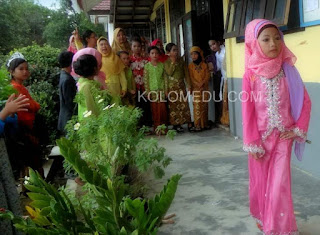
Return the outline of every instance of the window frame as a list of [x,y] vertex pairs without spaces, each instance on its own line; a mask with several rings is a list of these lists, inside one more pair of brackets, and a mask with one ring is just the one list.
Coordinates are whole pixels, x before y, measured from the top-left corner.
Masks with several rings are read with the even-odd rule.
[[[226,20],[224,35],[224,38],[228,38],[235,37],[239,35],[240,27],[240,22],[243,10],[243,5],[244,1],[242,0],[230,0],[228,4],[228,8]],[[240,10],[238,13],[236,10],[238,6],[237,5],[235,6],[235,10],[233,18],[232,27],[230,27],[236,29],[228,32],[228,28],[230,19],[230,12],[232,5],[232,4],[240,4]]]
[[304,13],[303,0],[299,0],[299,5],[300,21],[300,26],[303,27],[307,27],[311,26],[320,25],[320,16],[318,20],[306,21],[304,21]]
[[[165,8],[164,4],[161,4],[156,10],[155,26],[155,30],[156,38],[158,38],[165,44],[167,40],[166,37],[166,30],[165,13]],[[157,30],[160,28],[162,30]],[[160,31],[161,31],[161,33],[157,32]],[[161,27],[158,27],[159,26]]]
[[[245,32],[247,11],[248,9],[249,0],[245,0],[241,1],[237,0],[230,0],[228,6],[224,36],[225,40],[227,38],[237,37],[237,41],[243,41],[243,37]],[[283,9],[281,13],[281,17],[277,18],[274,18],[276,0],[261,0],[260,3],[259,11],[257,14],[259,19],[260,18],[268,19],[280,26],[287,26],[289,19],[290,12],[291,0],[282,0],[286,2],[284,2]],[[237,22],[234,23],[235,30],[233,31],[227,32],[230,18],[231,10],[231,5],[237,2],[242,4],[240,10],[234,12],[233,20]],[[251,8],[253,9],[251,17],[251,21],[253,18],[255,5]],[[298,27],[299,28],[301,27],[300,23]],[[291,31],[290,29],[287,31]],[[303,0],[298,0],[301,1]]]

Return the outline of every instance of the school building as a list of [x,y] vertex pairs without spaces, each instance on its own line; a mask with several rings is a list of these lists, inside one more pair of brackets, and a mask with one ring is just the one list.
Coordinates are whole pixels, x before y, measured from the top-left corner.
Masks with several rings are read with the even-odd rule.
[[138,0],[134,1],[120,0],[76,0],[77,4],[85,10],[96,23],[98,18],[108,15],[108,30],[109,40],[113,28],[120,27],[126,29],[128,36],[136,32],[151,40],[159,37],[164,43],[173,42],[179,46],[181,54],[190,62],[188,50],[194,45],[200,46],[204,50],[205,54],[209,54],[208,40],[215,38],[225,38],[226,56],[229,98],[230,131],[232,135],[242,137],[242,129],[241,106],[239,96],[244,68],[244,33],[246,24],[256,18],[264,18],[272,20],[281,26],[286,44],[298,58],[296,65],[303,79],[312,101],[312,111],[308,139],[312,144],[306,144],[304,158],[301,163],[292,154],[292,160],[294,164],[303,170],[315,176],[320,178],[320,124],[319,120],[320,116],[320,73],[318,69],[320,65],[320,46],[318,42],[320,37],[320,0],[284,0],[280,1],[272,0],[180,0]]

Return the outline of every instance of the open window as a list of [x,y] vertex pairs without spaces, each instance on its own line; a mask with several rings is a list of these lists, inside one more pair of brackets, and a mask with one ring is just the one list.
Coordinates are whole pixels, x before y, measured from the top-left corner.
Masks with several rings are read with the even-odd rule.
[[[236,37],[240,37],[244,36],[246,26],[251,20],[261,18],[268,19],[274,22],[279,26],[286,26],[285,30],[289,29],[287,26],[294,27],[299,23],[299,15],[296,14],[298,7],[298,0],[237,0],[234,1],[230,0],[229,2],[225,28],[224,38]],[[289,20],[291,22],[288,26]]]

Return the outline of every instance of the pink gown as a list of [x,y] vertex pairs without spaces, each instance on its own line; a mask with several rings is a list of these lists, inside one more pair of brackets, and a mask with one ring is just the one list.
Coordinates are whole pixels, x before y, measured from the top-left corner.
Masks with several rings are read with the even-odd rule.
[[[305,142],[309,123],[311,106],[311,101],[305,88],[304,91],[304,98],[302,111],[299,119],[295,122],[292,116],[291,111],[290,97],[288,85],[283,70],[273,78],[264,78],[254,74],[249,69],[243,79],[242,111],[243,117],[244,151],[249,152],[260,153],[265,154],[258,160],[253,159],[250,155],[248,159],[249,177],[249,187],[250,213],[263,228],[264,235],[288,235],[299,234],[296,223],[293,206],[291,191],[291,175],[290,164],[293,141]],[[280,133],[289,130],[293,130],[297,135],[296,139],[280,140]]]

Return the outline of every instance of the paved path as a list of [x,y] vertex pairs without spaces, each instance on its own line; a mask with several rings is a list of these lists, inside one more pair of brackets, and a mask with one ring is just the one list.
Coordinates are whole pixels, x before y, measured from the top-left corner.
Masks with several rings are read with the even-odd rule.
[[[260,234],[249,214],[247,191],[248,185],[247,162],[247,156],[242,150],[242,142],[233,138],[229,133],[221,129],[214,129],[209,131],[198,133],[185,133],[177,135],[174,141],[163,138],[160,139],[160,144],[166,147],[167,153],[174,160],[166,170],[166,178],[162,181],[149,181],[154,193],[161,190],[164,182],[172,175],[178,173],[183,174],[183,178],[181,179],[175,199],[168,213],[177,213],[175,225],[164,225],[160,228],[159,235],[218,235],[222,234],[231,235],[256,235]],[[292,172],[293,182],[293,195],[298,226],[300,231],[300,235],[320,235],[320,180],[312,177],[293,166]]]

